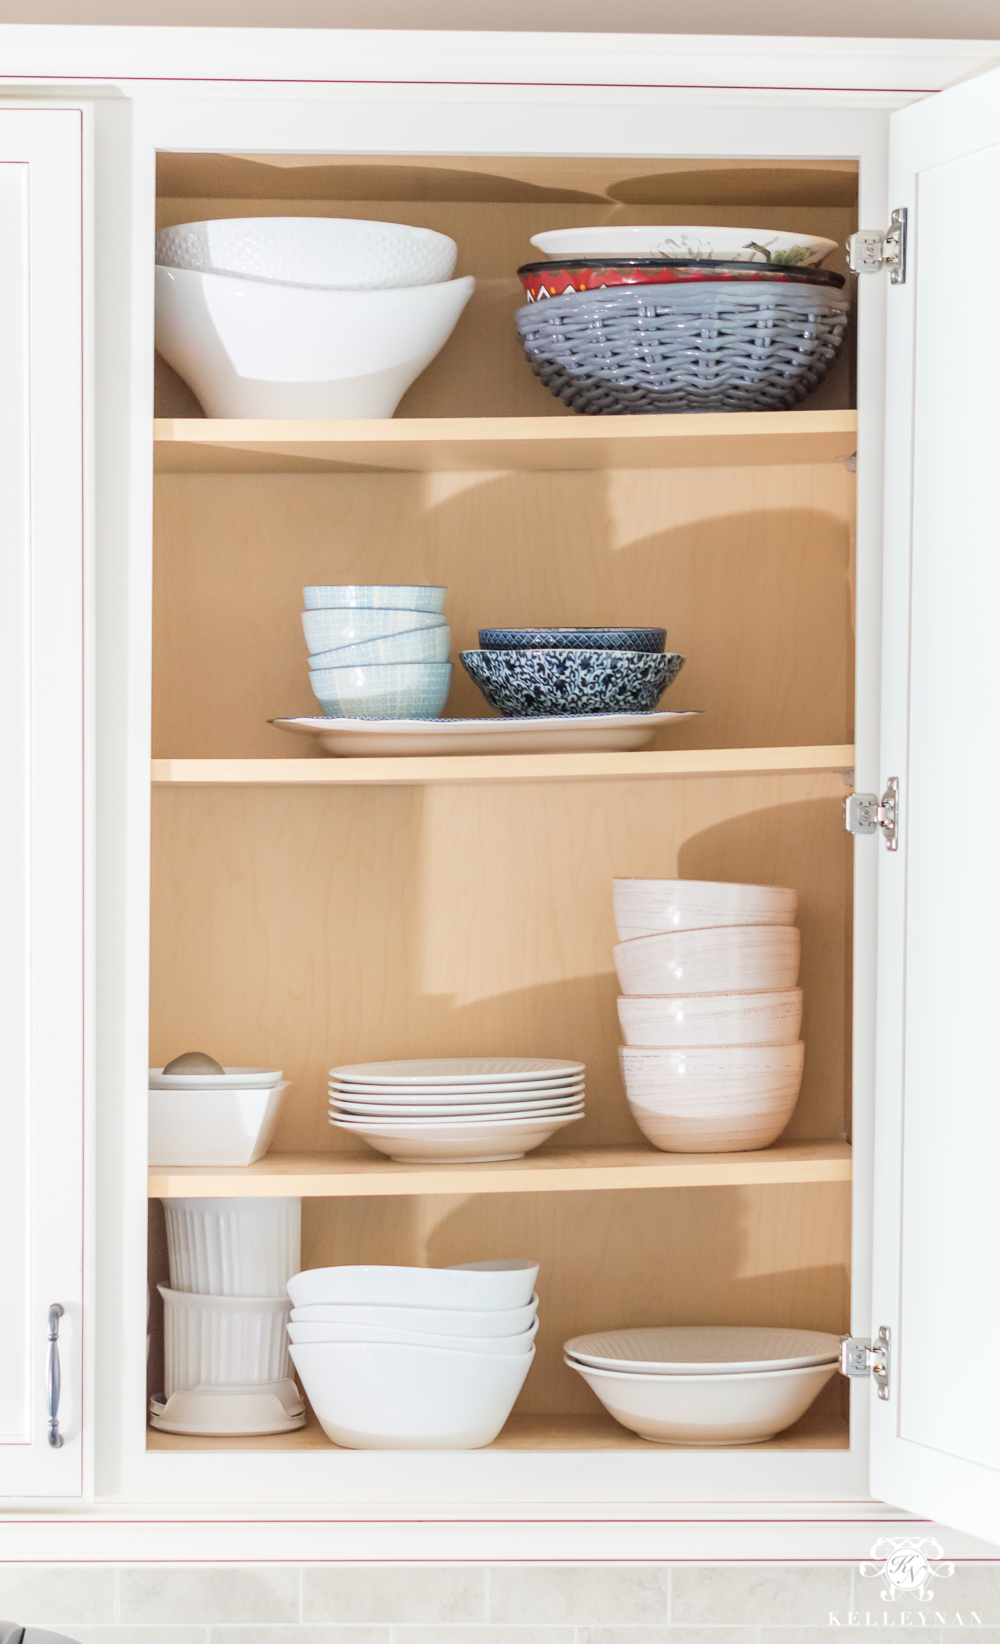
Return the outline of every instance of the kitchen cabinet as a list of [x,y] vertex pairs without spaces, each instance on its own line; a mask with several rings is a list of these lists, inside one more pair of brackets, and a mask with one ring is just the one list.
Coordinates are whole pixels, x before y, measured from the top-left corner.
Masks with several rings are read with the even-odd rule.
[[[842,56],[809,43],[396,35],[5,29],[10,89],[69,86],[94,123],[94,397],[91,427],[98,546],[93,598],[98,876],[86,950],[98,1017],[94,1299],[82,1314],[95,1372],[83,1447],[92,1446],[95,1507],[215,1504],[210,1513],[359,1512],[621,1518],[792,1502],[833,1519],[872,1494],[1000,1539],[988,1374],[995,1328],[984,1267],[995,1226],[988,1074],[993,881],[977,849],[945,850],[943,819],[992,790],[984,723],[993,609],[989,492],[995,342],[962,236],[995,236],[972,209],[994,182],[1000,78],[981,73],[988,49],[937,42],[844,44]],[[539,1355],[508,1427],[488,1450],[435,1456],[338,1451],[315,1429],[253,1441],[184,1438],[146,1431],[146,1283],[163,1276],[158,1198],[226,1194],[304,1195],[304,1260],[438,1263],[528,1252],[542,1261]],[[531,233],[591,221],[734,222],[846,237],[909,209],[907,280],[859,276],[855,331],[835,370],[800,410],[726,416],[579,418],[545,392],[521,358],[510,318]],[[450,232],[479,287],[450,342],[387,423],[213,422],[168,371],[153,386],[153,228],[204,217],[289,213],[393,218]],[[311,708],[296,611],[304,582],[444,582],[457,649],[485,622],[663,620],[688,661],[669,703],[707,710],[644,752],[353,760],[311,757],[267,720]],[[706,1157],[654,1153],[632,1125],[617,1077],[609,881],[614,873],[758,880],[800,889],[808,1073],[787,1137],[761,1153]],[[892,1340],[888,1400],[868,1378],[836,1382],[797,1428],[757,1448],[658,1451],[612,1423],[560,1360],[564,1337],[610,1324],[703,1322],[794,1324]],[[403,1166],[346,1150],[325,1121],[325,1069],[377,1056],[497,1053],[574,1056],[588,1063],[588,1116],[560,1145],[491,1167]],[[294,1086],[271,1154],[242,1170],[146,1169],[145,1069],[195,1045],[230,1063],[282,1066]],[[898,848],[844,832],[842,802],[851,789],[881,795],[889,776],[900,780]],[[968,1399],[941,1370],[941,1320],[977,1343]],[[480,712],[472,683],[457,678],[448,713]]]

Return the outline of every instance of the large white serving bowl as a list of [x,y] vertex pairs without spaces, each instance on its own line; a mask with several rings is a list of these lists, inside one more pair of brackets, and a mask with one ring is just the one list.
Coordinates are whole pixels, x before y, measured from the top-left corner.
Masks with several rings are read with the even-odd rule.
[[379,1305],[477,1311],[522,1309],[532,1298],[539,1264],[523,1258],[506,1258],[440,1268],[382,1265],[344,1265],[305,1270],[288,1280],[287,1291],[295,1308],[319,1304]]
[[309,683],[325,714],[394,719],[402,715],[417,718],[435,718],[441,714],[450,690],[453,666],[449,663],[415,662],[338,667],[310,673]]
[[160,230],[156,236],[156,263],[170,267],[310,287],[333,289],[381,289],[414,286],[451,280],[457,256],[457,243],[437,231],[403,224],[343,218],[286,216],[220,219],[184,223]]
[[315,1322],[289,1323],[287,1329],[290,1342],[295,1345],[308,1343],[353,1341],[449,1348],[458,1351],[504,1355],[518,1355],[530,1351],[538,1329],[537,1318],[527,1330],[512,1336],[480,1338],[386,1326]]
[[841,1338],[828,1332],[772,1327],[734,1326],[670,1326],[634,1328],[593,1333],[568,1340],[563,1346],[568,1357],[589,1367],[630,1373],[679,1374],[719,1374],[756,1373],[826,1364],[839,1358]]
[[836,249],[836,242],[815,236],[759,229],[678,225],[614,226],[552,230],[532,237],[531,242],[548,257],[648,257],[751,262],[783,262],[791,266],[816,266]]
[[612,952],[622,992],[627,996],[788,990],[796,986],[800,957],[800,934],[796,926],[733,926],[662,933],[619,943]]
[[[447,590],[444,585],[307,585],[302,590],[307,611],[322,610],[337,611],[342,618],[349,618],[352,612],[359,619],[364,612],[373,617],[387,617],[394,613],[431,615],[442,616]],[[374,637],[369,632],[358,637]],[[374,632],[390,631],[379,627]],[[417,622],[406,626],[422,626]]]
[[660,1375],[611,1371],[587,1366],[567,1357],[565,1363],[580,1374],[617,1422],[653,1442],[683,1446],[718,1446],[763,1442],[798,1421],[836,1371],[836,1361],[810,1367],[755,1373]]
[[301,1267],[301,1197],[164,1198],[171,1289],[216,1296],[272,1297],[284,1295],[288,1279]]
[[795,1043],[799,1038],[802,1016],[802,989],[794,988],[786,991],[655,996],[619,997],[618,1013],[626,1046],[675,1047]]
[[282,1081],[269,1088],[177,1089],[150,1089],[148,1097],[148,1163],[153,1166],[194,1165],[248,1166],[267,1154],[290,1082]]
[[157,1287],[164,1302],[164,1379],[167,1398],[175,1391],[205,1385],[222,1385],[280,1381],[290,1376],[285,1329],[291,1306],[284,1296],[267,1298],[206,1295],[175,1291],[161,1284]]
[[463,1120],[431,1119],[420,1121],[363,1119],[359,1121],[331,1118],[330,1123],[336,1128],[358,1136],[374,1149],[398,1161],[422,1161],[426,1163],[463,1163],[496,1162],[517,1158],[539,1146],[559,1130],[583,1117],[582,1110],[562,1116],[554,1115],[542,1118]]
[[311,654],[309,658],[309,668],[314,679],[324,671],[364,665],[421,662],[446,662],[449,656],[451,639],[449,626],[443,622],[433,627],[395,634],[333,649]]
[[157,350],[191,387],[208,417],[284,419],[390,418],[408,387],[444,347],[476,285],[472,278],[392,290],[317,290],[157,266],[155,335]]
[[696,880],[677,880],[630,878],[614,878],[613,883],[613,907],[619,941],[623,941],[667,931],[724,926],[794,925],[798,903],[798,891],[783,887]]
[[665,1151],[696,1152],[746,1151],[771,1146],[787,1125],[799,1096],[805,1047],[801,1042],[794,1045],[676,1049],[624,1047],[619,1051],[629,1105],[638,1126],[655,1147]]
[[450,1336],[497,1337],[517,1335],[530,1328],[537,1314],[538,1297],[535,1293],[523,1307],[500,1309],[471,1309],[348,1303],[321,1303],[292,1308],[291,1323],[321,1323],[366,1324],[422,1330]]
[[491,1443],[505,1423],[534,1359],[534,1350],[518,1355],[475,1354],[451,1349],[367,1343],[327,1343],[294,1345],[290,1352],[306,1393],[325,1434],[336,1444],[358,1449],[472,1449]]

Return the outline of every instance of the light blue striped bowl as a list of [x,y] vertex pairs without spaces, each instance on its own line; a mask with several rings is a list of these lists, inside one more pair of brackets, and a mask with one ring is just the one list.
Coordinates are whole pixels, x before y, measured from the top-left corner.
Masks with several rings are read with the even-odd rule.
[[[308,610],[303,613],[303,623],[310,651],[316,653],[335,648],[357,644],[399,633],[436,627],[447,621],[442,613],[398,608],[363,608],[344,607]],[[309,643],[310,632],[316,636],[317,644]]]
[[409,609],[425,612],[442,612],[447,591],[446,587],[431,585],[315,585],[302,588],[306,609],[355,608]]
[[360,717],[380,719],[410,718],[431,719],[441,716],[450,689],[452,669],[451,663],[394,663],[318,670],[310,674],[310,684],[326,717]]
[[445,623],[434,628],[402,633],[322,652],[309,658],[309,667],[312,672],[357,665],[448,661],[450,648],[450,629]]

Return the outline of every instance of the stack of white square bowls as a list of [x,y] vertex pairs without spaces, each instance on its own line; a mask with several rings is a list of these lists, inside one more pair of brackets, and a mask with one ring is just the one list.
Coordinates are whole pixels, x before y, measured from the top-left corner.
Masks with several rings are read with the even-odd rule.
[[164,1394],[150,1399],[151,1425],[169,1432],[228,1435],[290,1431],[304,1424],[304,1405],[291,1373],[285,1331],[290,1309],[285,1287],[301,1261],[301,1198],[180,1198],[164,1200],[171,1286],[158,1285],[164,1304]]
[[304,587],[303,629],[309,650],[310,684],[324,716],[333,718],[422,719],[439,717],[444,707],[451,685],[450,630],[443,613],[446,587],[424,585],[316,585]]
[[803,997],[797,983],[800,954],[796,892],[788,888],[718,882],[621,878],[613,882],[614,912],[620,941],[613,952],[620,985],[619,1014],[625,1042],[619,1054],[629,1105],[642,1133],[661,1150],[687,1152],[743,1151],[771,1146],[790,1120],[801,1084],[805,1048],[799,1038]]
[[302,1271],[289,1280],[288,1292],[294,1303],[289,1330],[292,1357],[308,1397],[326,1435],[339,1446],[363,1449],[470,1449],[491,1443],[505,1423],[533,1361],[538,1299],[533,1290],[539,1264],[522,1258],[470,1263],[442,1269],[395,1266],[343,1266]]

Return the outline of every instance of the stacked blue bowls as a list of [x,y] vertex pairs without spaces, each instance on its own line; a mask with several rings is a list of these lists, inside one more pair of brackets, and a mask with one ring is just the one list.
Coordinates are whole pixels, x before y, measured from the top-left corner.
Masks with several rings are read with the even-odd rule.
[[660,628],[590,626],[585,628],[512,628],[479,630],[480,649],[461,652],[461,662],[490,704],[506,717],[548,717],[651,712],[683,666],[684,656],[665,652],[666,629]]
[[340,718],[427,719],[441,716],[451,685],[450,630],[443,613],[446,587],[422,585],[317,585],[304,588],[303,628],[309,652],[310,683],[324,716]]

